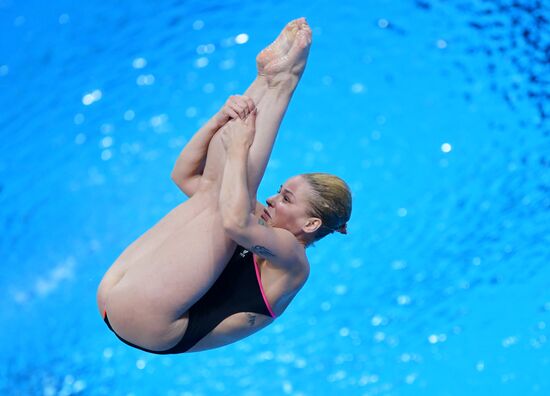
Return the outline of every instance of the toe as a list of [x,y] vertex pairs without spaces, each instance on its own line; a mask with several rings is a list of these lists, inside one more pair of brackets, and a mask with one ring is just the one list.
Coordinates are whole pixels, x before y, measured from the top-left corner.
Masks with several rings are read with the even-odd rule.
[[285,26],[285,30],[291,30],[295,28],[299,23],[297,22],[300,20],[296,19],[291,21]]
[[300,28],[305,24],[307,25],[306,19],[303,17],[292,20],[288,23],[285,28],[288,30],[295,30]]
[[310,41],[306,32],[302,30],[300,30],[296,35],[296,39],[294,44],[293,47],[290,52],[293,53],[297,53],[301,52],[303,48],[306,48],[309,44]]

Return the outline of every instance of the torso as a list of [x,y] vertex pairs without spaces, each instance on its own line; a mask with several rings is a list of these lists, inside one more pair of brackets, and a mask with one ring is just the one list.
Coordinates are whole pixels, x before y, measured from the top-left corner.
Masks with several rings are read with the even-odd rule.
[[[186,312],[190,305],[185,303],[190,300],[196,301],[206,290],[195,290],[195,297],[188,292],[198,284],[210,282],[205,278],[219,275],[208,269],[227,261],[229,252],[234,251],[234,242],[228,239],[223,230],[219,213],[212,208],[218,203],[208,202],[207,195],[201,197],[197,195],[175,208],[128,247],[111,267],[122,274],[122,278],[109,293],[106,299],[106,307],[110,321],[117,333],[129,341],[152,350],[166,350],[178,341],[185,331],[187,324]],[[309,273],[309,266],[304,252],[303,258],[297,263],[293,273],[284,272],[270,264],[267,260],[257,257],[262,286],[274,313],[278,316],[283,312],[305,282]],[[226,318],[217,327],[194,346],[190,351],[204,350],[230,343],[254,333],[272,322],[273,318],[259,314],[241,312]],[[204,246],[210,241],[216,241],[216,246]],[[185,271],[189,271],[196,278],[191,278]],[[197,266],[205,269],[196,272]]]
[[[276,317],[280,316],[285,310],[301,288],[306,282],[309,271],[304,270],[293,274],[286,273],[274,267],[265,259],[256,256],[256,261],[258,265],[260,272],[262,287],[269,303]],[[222,321],[216,328],[193,347],[189,350],[191,352],[214,348],[231,343],[254,333],[272,323],[276,319],[269,316],[251,312],[242,312],[233,315]]]

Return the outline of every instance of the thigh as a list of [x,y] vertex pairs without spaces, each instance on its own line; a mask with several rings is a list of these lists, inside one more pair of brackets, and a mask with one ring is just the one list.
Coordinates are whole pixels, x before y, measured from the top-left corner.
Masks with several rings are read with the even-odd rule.
[[[173,335],[174,323],[178,322],[186,312],[211,286],[224,268],[237,245],[225,233],[217,206],[212,203],[216,201],[213,191],[198,191],[180,211],[172,211],[165,217],[166,223],[171,225],[169,233],[156,235],[154,231],[150,229],[149,243],[137,244],[134,255],[128,257],[131,261],[122,278],[110,291],[105,302],[110,322],[119,335],[133,343],[153,347],[156,342]],[[194,216],[188,216],[188,211],[195,207],[202,207]]]
[[173,209],[148,230],[142,234],[128,246],[123,251],[109,268],[103,277],[97,289],[97,302],[100,313],[103,314],[109,293],[120,281],[128,271],[145,257],[152,254],[154,250],[183,224],[187,223],[208,207],[214,200],[209,194],[206,200],[204,195],[199,199],[188,200],[182,203]]

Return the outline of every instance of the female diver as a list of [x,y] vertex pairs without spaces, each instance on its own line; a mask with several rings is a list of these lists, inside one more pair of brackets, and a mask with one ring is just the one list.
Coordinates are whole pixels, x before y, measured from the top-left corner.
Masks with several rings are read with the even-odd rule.
[[351,195],[346,184],[336,176],[324,174],[306,174],[289,178],[276,195],[267,199],[267,207],[256,201],[257,190],[264,173],[280,124],[295,89],[305,68],[311,42],[311,30],[304,17],[289,23],[274,42],[257,56],[258,76],[243,96],[232,96],[218,113],[199,130],[183,149],[172,172],[172,178],[189,199],[176,207],[123,251],[102,279],[97,292],[98,308],[106,324],[124,343],[145,351],[158,354],[173,354],[211,349],[237,341],[265,327],[283,312],[304,284],[309,274],[309,265],[304,248],[335,230],[346,234],[346,225],[351,213]]

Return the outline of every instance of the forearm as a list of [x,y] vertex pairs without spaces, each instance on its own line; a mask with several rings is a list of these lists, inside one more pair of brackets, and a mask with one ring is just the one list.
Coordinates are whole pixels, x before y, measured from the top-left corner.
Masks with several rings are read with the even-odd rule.
[[226,152],[226,159],[219,197],[219,206],[224,226],[225,228],[241,227],[245,226],[253,209],[252,203],[247,184],[247,174],[248,148],[240,147],[234,147]]
[[[198,131],[184,148],[176,161],[172,174],[172,179],[181,182],[194,176],[202,174],[205,165],[208,148],[210,141],[214,135],[223,125],[218,122],[215,115]],[[257,105],[268,90],[267,83],[263,77],[257,76],[243,95],[250,97]]]
[[212,138],[221,126],[218,123],[215,117],[213,117],[199,129],[181,152],[177,159],[171,176],[174,181],[182,181],[198,174],[202,174],[204,166],[209,143]]

